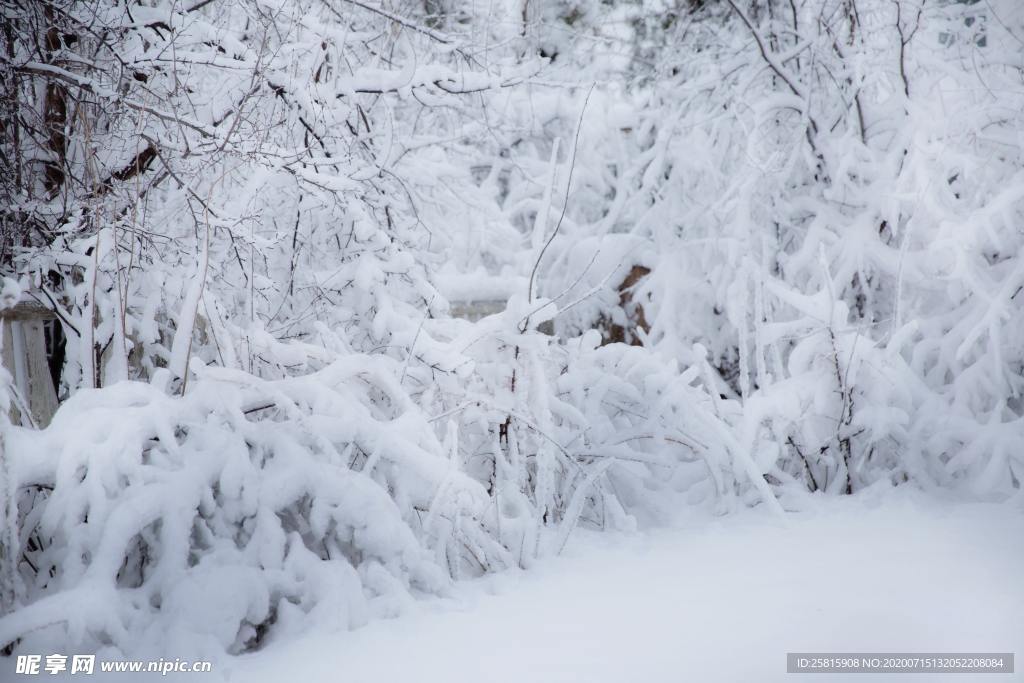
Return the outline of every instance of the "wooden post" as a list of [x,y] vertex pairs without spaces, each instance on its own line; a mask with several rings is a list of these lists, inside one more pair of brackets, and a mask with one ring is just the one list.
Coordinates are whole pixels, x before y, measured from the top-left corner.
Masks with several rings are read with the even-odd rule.
[[[46,343],[46,324],[56,318],[47,307],[32,301],[23,301],[10,308],[0,310],[2,341],[2,364],[11,375],[17,395],[12,402],[10,418],[12,423],[30,425],[42,428],[47,426],[57,409],[58,401],[48,362]],[[29,415],[22,415],[22,406],[27,408]]]

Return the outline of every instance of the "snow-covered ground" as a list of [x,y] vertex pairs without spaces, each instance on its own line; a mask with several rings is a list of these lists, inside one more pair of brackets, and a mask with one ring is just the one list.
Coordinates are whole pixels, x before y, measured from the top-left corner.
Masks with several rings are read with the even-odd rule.
[[[579,534],[562,555],[530,571],[461,584],[454,598],[423,602],[413,614],[373,623],[352,633],[314,635],[222,664],[220,675],[237,682],[457,683],[759,681],[849,679],[845,676],[786,675],[786,651],[965,652],[1024,651],[1024,516],[1019,506],[941,502],[903,491],[876,496],[821,500],[820,505],[780,520],[755,510],[715,519],[693,519],[670,529],[635,536]],[[974,680],[971,675],[900,675],[899,681]],[[1017,674],[984,676],[981,680],[1024,680],[1019,661]],[[856,680],[888,680],[885,676],[861,675]]]

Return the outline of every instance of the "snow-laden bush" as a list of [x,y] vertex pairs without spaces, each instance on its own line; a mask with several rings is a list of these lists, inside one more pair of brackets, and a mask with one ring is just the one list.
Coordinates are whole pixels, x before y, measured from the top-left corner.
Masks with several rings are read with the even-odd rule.
[[[545,296],[556,297],[571,283],[589,284],[636,252],[649,273],[632,296],[643,299],[647,347],[689,366],[703,361],[699,344],[716,370],[705,386],[740,403],[739,440],[776,486],[845,493],[884,479],[1002,494],[1019,490],[1024,464],[1013,445],[1024,437],[1021,286],[1024,146],[1021,142],[1024,17],[1017,3],[833,1],[779,8],[768,2],[728,0],[689,10],[668,3],[658,22],[640,15],[631,25],[635,59],[618,73],[620,80],[643,85],[631,91],[603,84],[590,96],[578,89],[577,101],[590,106],[570,108],[555,94],[534,98],[527,116],[541,119],[564,140],[571,140],[580,108],[579,142],[557,169],[555,216],[568,207],[540,273]],[[556,322],[556,328],[573,333],[616,304],[614,281]],[[601,49],[583,41],[559,71],[565,78]],[[584,28],[613,42],[589,10],[578,14]],[[508,192],[539,197],[543,189],[525,177]],[[548,155],[540,148],[533,158],[538,171]],[[587,246],[618,243],[606,253]]]
[[[914,3],[857,3],[858,14],[843,13],[853,5],[838,1],[833,21],[799,17],[810,55],[789,58],[789,19],[769,18],[747,28],[752,40],[766,45],[769,74],[742,82],[748,107],[746,163],[762,161],[718,207],[743,251],[728,260],[731,283],[718,302],[736,333],[736,386],[745,399],[746,420],[773,422],[771,404],[787,405],[801,394],[795,413],[805,415],[797,431],[766,430],[764,444],[783,444],[779,465],[793,473],[815,460],[839,473],[838,491],[855,489],[881,478],[912,479],[923,485],[962,486],[981,494],[1019,489],[1024,463],[1011,445],[1024,437],[1020,399],[1024,348],[1019,343],[1024,317],[1013,301],[1022,284],[1022,232],[1016,227],[1024,216],[1020,179],[1024,147],[1006,134],[1021,127],[1024,102],[1019,34],[1024,22],[1011,3],[993,3],[985,10],[955,4],[920,7]],[[804,479],[810,488],[827,487],[828,475]],[[986,19],[984,41],[976,33],[982,19]],[[842,97],[822,96],[834,88]]]
[[[756,487],[773,503],[764,481],[728,437],[736,404],[716,404],[697,386],[708,367],[681,373],[643,349],[614,345],[599,348],[595,331],[562,346],[546,335],[521,328],[524,314],[541,319],[534,301],[473,324],[438,323],[433,333],[450,332],[445,342],[422,330],[419,338],[430,365],[342,351],[315,373],[266,381],[242,371],[200,366],[185,395],[168,394],[166,370],[149,383],[129,382],[75,393],[45,430],[5,429],[6,463],[21,505],[16,528],[4,526],[17,540],[20,609],[0,620],[0,642],[55,643],[133,651],[241,652],[313,624],[347,629],[375,616],[395,614],[415,594],[444,592],[448,580],[531,563],[534,558],[560,551],[574,527],[623,528],[674,514],[672,505],[687,501],[727,508]],[[444,376],[430,385],[425,381],[434,372]]]
[[[339,330],[341,343],[356,351],[402,356],[424,314],[442,315],[446,306],[426,275],[452,252],[455,239],[477,216],[452,210],[453,202],[479,195],[471,169],[457,160],[459,138],[476,139],[486,128],[467,124],[474,96],[521,82],[539,67],[535,58],[508,60],[498,53],[485,70],[461,46],[466,38],[418,26],[413,17],[339,1],[196,3],[149,2],[129,4],[104,0],[91,6],[73,2],[31,3],[12,12],[2,73],[18,90],[20,137],[4,137],[4,156],[20,164],[3,178],[5,203],[0,219],[18,223],[4,262],[60,318],[67,343],[61,378],[61,396],[127,379],[147,380],[160,368],[170,369],[173,383],[186,384],[191,358],[272,378],[303,371],[304,357],[278,345],[282,339],[325,343],[315,323]],[[60,40],[39,46],[41,25],[51,27]],[[58,110],[79,112],[63,122]],[[43,133],[62,126],[59,139]]]
[[[316,622],[348,629],[374,614],[391,613],[407,590],[438,591],[446,578],[420,545],[411,527],[414,515],[443,511],[478,518],[487,499],[482,487],[451,468],[426,421],[395,382],[393,362],[354,355],[307,377],[265,383],[247,374],[211,370],[183,397],[170,397],[158,386],[127,382],[106,389],[79,392],[63,406],[46,432],[14,431],[8,433],[7,452],[16,455],[12,470],[21,491],[47,490],[21,521],[22,568],[29,605],[3,622],[4,642],[57,623],[67,639],[92,645],[155,645],[169,636],[182,647],[238,650],[258,644],[269,630]],[[440,482],[446,481],[446,494],[438,496]]]

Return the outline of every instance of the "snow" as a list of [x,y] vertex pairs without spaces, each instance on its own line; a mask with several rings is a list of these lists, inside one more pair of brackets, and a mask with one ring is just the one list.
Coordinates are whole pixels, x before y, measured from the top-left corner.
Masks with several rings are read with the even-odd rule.
[[[666,530],[632,535],[578,533],[561,556],[524,573],[499,575],[462,584],[451,598],[421,602],[414,613],[342,634],[319,634],[236,659],[219,670],[226,680],[254,683],[278,681],[371,683],[397,681],[468,683],[587,681],[786,681],[785,654],[790,651],[1024,652],[1024,587],[1019,570],[1024,557],[1024,514],[1019,506],[939,502],[916,493],[887,491],[882,495],[816,501],[809,509],[781,520],[756,509],[720,518],[693,518]],[[964,681],[963,675],[907,675],[899,680]],[[835,676],[801,675],[799,681],[833,680]],[[856,680],[886,680],[882,675],[864,675]]]
[[[0,648],[10,653],[95,652],[104,658],[213,657],[223,680],[549,680],[764,680],[780,672],[787,649],[1018,649],[1021,510],[1005,502],[1024,498],[1024,99],[1024,1],[830,0],[776,13],[770,0],[670,3],[565,0],[486,3],[265,0],[97,2],[6,3],[2,71],[14,86],[0,150],[11,172],[0,174],[0,308],[33,291],[58,320],[45,326],[52,377],[0,368]],[[19,407],[40,385],[62,403],[48,427]],[[28,353],[23,338],[8,336],[7,359]]]

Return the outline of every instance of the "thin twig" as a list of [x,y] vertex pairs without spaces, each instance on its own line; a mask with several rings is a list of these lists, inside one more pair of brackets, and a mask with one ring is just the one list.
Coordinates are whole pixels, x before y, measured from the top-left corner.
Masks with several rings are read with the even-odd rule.
[[569,175],[567,180],[563,205],[558,221],[551,235],[543,246],[532,268],[528,286],[528,302],[532,302],[535,277],[541,262],[548,248],[558,233],[566,213],[570,189],[575,166],[575,162],[582,123],[590,97],[596,85],[594,82],[588,92],[581,110],[574,138],[574,143],[570,162]]

